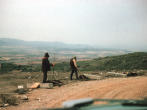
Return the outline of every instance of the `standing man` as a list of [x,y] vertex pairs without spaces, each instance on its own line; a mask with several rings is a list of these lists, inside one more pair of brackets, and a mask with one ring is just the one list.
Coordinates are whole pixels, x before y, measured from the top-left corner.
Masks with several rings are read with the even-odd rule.
[[70,59],[70,64],[72,72],[71,70],[70,80],[71,79],[72,80],[73,73],[77,74],[76,75],[76,79],[80,79],[78,77],[78,70],[76,62],[77,61],[76,57],[74,57]]
[[55,66],[51,63],[50,63],[49,59],[48,61],[49,55],[48,53],[45,53],[44,57],[42,59],[42,65],[43,79],[43,83],[46,83],[47,77],[47,72],[51,70],[51,66]]

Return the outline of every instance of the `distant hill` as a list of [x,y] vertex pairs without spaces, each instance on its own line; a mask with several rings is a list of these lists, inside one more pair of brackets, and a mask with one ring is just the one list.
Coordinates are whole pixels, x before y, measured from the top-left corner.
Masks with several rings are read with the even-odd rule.
[[55,42],[41,41],[25,41],[16,39],[4,38],[0,38],[0,46],[21,46],[30,47],[34,47],[39,48],[37,47],[42,48],[48,48],[46,47],[58,49],[58,48],[62,49],[61,48],[71,49],[72,47],[72,49],[87,48],[92,48],[91,46],[82,44],[67,44],[60,42]]
[[[123,55],[115,56],[110,56],[101,58],[97,58],[92,60],[86,61],[79,61],[78,63],[80,72],[81,71],[90,71],[105,70],[109,71],[110,70],[125,70],[142,69],[147,69],[147,52],[134,52],[136,53],[131,53]],[[59,64],[58,64],[56,68],[59,70],[68,70],[69,68],[69,63],[63,62],[65,63]],[[63,66],[64,65],[66,66]]]
[[88,50],[97,50],[102,51],[100,50],[105,51],[103,50],[107,51],[120,50],[126,51],[128,50],[118,49],[108,48],[96,47],[85,44],[70,44],[61,42],[57,42],[41,41],[27,41],[15,39],[7,38],[0,38],[0,46],[13,46],[11,47],[15,46],[13,47],[17,46],[18,49],[20,47],[18,46],[29,47],[33,47],[41,49],[45,48],[44,49],[48,48],[55,49],[59,50],[57,49],[65,49],[69,50],[67,49],[71,50],[69,49],[75,50],[73,49],[78,50],[83,50],[81,49]]
[[[68,44],[60,42],[52,42],[34,41],[26,41],[15,39],[4,38],[0,38],[0,53],[1,51],[0,57],[8,57],[9,61],[17,63],[27,63],[28,57],[30,62],[31,60],[29,59],[34,59],[33,62],[40,61],[40,58],[38,61],[38,58],[43,56],[44,54],[44,52],[49,52],[50,55],[53,60],[53,56],[56,56],[56,61],[62,61],[69,60],[70,57],[76,56],[81,60],[93,59],[94,58],[107,56],[120,55],[125,54],[131,52],[126,50],[120,49],[102,48],[90,46],[91,45],[77,44]],[[18,56],[20,57],[15,57]],[[31,58],[34,57],[36,58]]]

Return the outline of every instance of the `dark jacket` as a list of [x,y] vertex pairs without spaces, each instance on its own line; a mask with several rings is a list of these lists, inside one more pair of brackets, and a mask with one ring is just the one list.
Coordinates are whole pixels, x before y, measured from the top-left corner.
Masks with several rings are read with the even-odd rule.
[[48,57],[44,57],[42,60],[42,71],[45,72],[52,70],[51,69],[52,64],[49,62]]
[[70,66],[72,70],[77,70],[77,69],[74,64],[73,59],[72,57],[70,60]]

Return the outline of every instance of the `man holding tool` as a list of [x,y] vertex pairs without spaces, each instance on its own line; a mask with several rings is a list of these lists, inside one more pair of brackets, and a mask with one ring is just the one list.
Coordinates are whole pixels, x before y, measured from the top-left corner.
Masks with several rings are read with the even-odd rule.
[[78,58],[74,57],[70,59],[70,66],[72,71],[71,72],[70,79],[72,80],[73,73],[77,74],[76,75],[76,79],[80,79],[78,77],[78,68],[76,63],[77,59]]
[[51,70],[51,66],[54,66],[54,64],[50,63],[49,59],[48,61],[49,55],[48,53],[45,53],[44,57],[42,59],[42,65],[43,79],[43,83],[46,83],[47,77],[47,72]]

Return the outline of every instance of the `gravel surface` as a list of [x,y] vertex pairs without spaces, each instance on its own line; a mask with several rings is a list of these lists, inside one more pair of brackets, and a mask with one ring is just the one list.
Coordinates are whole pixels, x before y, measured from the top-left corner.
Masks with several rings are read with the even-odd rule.
[[143,76],[145,77],[139,77],[121,78],[111,78],[103,80],[85,81],[79,81],[75,82],[59,87],[55,87],[52,89],[36,89],[32,91],[28,94],[25,94],[29,97],[29,101],[21,104],[17,106],[10,106],[5,108],[1,108],[1,110],[33,110],[36,108],[50,108],[61,107],[63,102],[69,100],[83,98],[91,97],[92,98],[98,98],[117,99],[142,99],[146,97],[147,97],[147,77]]

